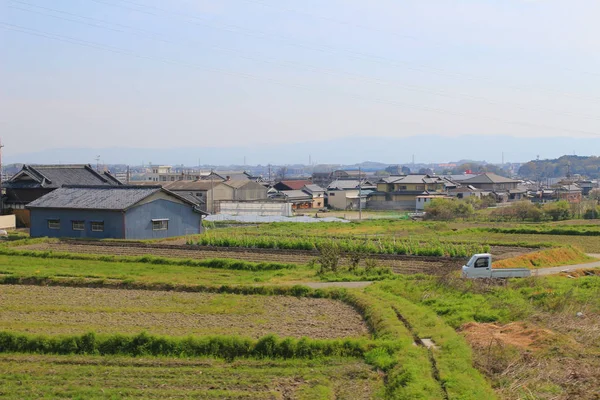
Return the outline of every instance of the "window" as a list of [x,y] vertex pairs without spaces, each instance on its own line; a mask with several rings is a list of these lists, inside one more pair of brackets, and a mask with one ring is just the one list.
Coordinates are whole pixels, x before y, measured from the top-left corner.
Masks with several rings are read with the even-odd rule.
[[335,193],[332,192],[328,195],[331,196],[335,196]]
[[475,268],[484,268],[488,267],[488,258],[478,258],[474,265]]
[[198,197],[202,197],[202,193],[201,192],[197,192],[196,195]]
[[49,219],[48,222],[48,229],[56,230],[60,229],[60,219]]
[[157,230],[167,230],[168,228],[168,219],[153,219],[152,222],[152,230],[156,231]]
[[85,223],[86,222],[78,220],[80,221],[72,221],[72,230],[77,231],[81,231],[85,230]]
[[396,190],[406,190],[407,188],[407,186],[398,186],[398,189]]
[[104,230],[104,221],[92,221],[91,224],[91,230],[94,232],[103,232]]

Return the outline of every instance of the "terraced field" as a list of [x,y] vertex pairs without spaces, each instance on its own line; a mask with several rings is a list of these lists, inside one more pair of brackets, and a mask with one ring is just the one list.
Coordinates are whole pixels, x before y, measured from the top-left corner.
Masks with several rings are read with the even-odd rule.
[[283,337],[308,337],[318,339],[326,339],[369,336],[369,331],[361,316],[350,306],[339,301],[324,299],[302,298],[287,296],[269,296],[148,291],[83,288],[24,286],[2,285],[0,289],[0,330],[45,334],[75,334],[88,332],[136,334],[145,331],[155,334],[167,334],[171,336],[202,335],[236,335],[258,338],[271,333]]
[[186,359],[72,356],[16,355],[0,355],[0,397],[4,399],[51,398],[103,399],[110,398],[172,398],[233,399],[314,399],[326,398],[347,399],[372,399],[383,387],[383,377],[361,361],[347,358],[315,361],[303,360],[280,361],[266,360],[241,360],[230,363],[213,359]]
[[[158,246],[114,245],[105,243],[89,244],[57,243],[38,243],[24,246],[15,247],[21,250],[48,251],[81,254],[90,254],[124,256],[153,256],[171,258],[201,259],[227,258],[255,262],[273,262],[297,264],[307,264],[318,257],[318,252],[295,250],[261,249],[245,249],[231,248],[223,249],[195,248],[191,249],[185,246]],[[391,267],[397,273],[434,273],[456,269],[465,261],[461,258],[451,259],[443,257],[425,257],[382,255],[369,255],[364,257],[375,261],[378,265]],[[342,257],[339,265],[346,265],[350,263],[347,258]],[[517,250],[510,248],[511,255]]]

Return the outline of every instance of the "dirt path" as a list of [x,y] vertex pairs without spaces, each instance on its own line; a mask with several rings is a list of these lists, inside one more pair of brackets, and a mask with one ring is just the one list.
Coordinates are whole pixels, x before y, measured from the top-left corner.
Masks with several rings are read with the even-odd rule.
[[556,267],[543,268],[531,271],[533,276],[544,276],[548,275],[557,274],[564,271],[568,271],[580,269],[600,268],[600,254],[588,254],[588,256],[598,259],[598,261],[589,263],[582,264],[568,265]]
[[373,283],[372,281],[360,281],[356,282],[314,282],[302,283],[303,286],[307,286],[314,289],[329,288],[333,287],[344,288],[363,288]]

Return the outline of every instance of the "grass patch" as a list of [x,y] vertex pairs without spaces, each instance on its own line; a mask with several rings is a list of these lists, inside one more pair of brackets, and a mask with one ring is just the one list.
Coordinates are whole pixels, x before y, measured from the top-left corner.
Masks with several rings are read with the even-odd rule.
[[191,398],[214,399],[260,399],[288,397],[308,400],[338,398],[366,399],[381,398],[379,394],[383,391],[383,377],[361,360],[350,358],[271,360],[241,359],[231,362],[207,358],[190,359],[153,357],[135,358],[116,356],[109,357],[93,356],[66,356],[5,354],[0,356],[0,396],[4,399],[46,398],[96,399],[119,398]]
[[126,283],[152,284],[169,286],[186,285],[205,285],[209,286],[228,285],[257,285],[295,283],[315,280],[315,271],[306,266],[294,265],[294,269],[275,270],[271,269],[254,271],[247,269],[238,270],[220,269],[186,265],[186,263],[160,264],[150,264],[141,262],[121,261],[114,261],[110,255],[106,260],[103,256],[85,255],[76,255],[64,258],[60,257],[54,258],[52,253],[44,257],[35,255],[23,256],[18,253],[9,255],[0,253],[0,268],[5,274],[14,278],[40,278],[67,277],[79,279],[88,278]]

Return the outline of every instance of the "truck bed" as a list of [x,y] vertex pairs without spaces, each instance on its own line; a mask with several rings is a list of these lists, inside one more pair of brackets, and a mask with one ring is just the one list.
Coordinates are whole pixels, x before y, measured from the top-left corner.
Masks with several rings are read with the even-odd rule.
[[493,269],[492,267],[491,274],[492,278],[499,278],[522,277],[526,277],[531,276],[531,271],[526,268],[521,268],[499,269]]

